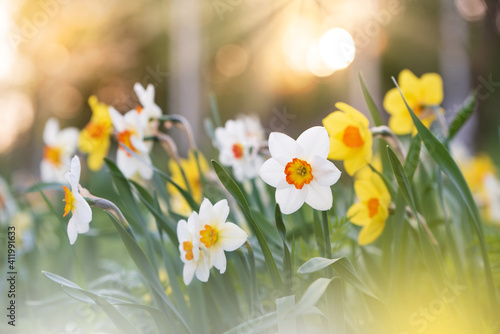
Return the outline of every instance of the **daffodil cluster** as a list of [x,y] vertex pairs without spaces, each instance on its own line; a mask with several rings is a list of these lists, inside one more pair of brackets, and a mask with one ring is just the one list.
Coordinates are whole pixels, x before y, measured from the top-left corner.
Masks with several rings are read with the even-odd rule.
[[214,267],[219,270],[222,275],[226,270],[227,263],[225,252],[230,252],[235,250],[242,246],[246,241],[248,236],[245,231],[235,224],[227,221],[229,214],[229,206],[227,200],[221,200],[213,205],[206,197],[202,202],[199,213],[192,212],[187,221],[183,220],[179,221],[177,227],[177,233],[179,244],[180,257],[184,264],[183,275],[184,284],[189,285],[195,274],[199,281],[205,282],[208,281],[210,269]]

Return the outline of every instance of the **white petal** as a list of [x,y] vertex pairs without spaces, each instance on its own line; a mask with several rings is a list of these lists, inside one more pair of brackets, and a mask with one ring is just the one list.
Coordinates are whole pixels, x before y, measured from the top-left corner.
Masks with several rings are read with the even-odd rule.
[[226,257],[223,249],[221,244],[217,242],[210,247],[209,251],[210,257],[210,261],[213,266],[219,270],[222,275],[225,272],[227,263]]
[[199,214],[200,222],[201,220],[201,225],[209,224],[211,219],[213,215],[212,211],[213,207],[212,203],[206,198],[205,198],[200,206]]
[[326,159],[328,155],[329,151],[329,137],[327,132],[325,128],[321,126],[315,126],[303,132],[297,139],[297,144],[301,146],[305,153],[307,160],[315,156],[318,156]]
[[222,243],[222,247],[224,251],[234,251],[240,247],[244,244],[248,237],[247,233],[237,225],[233,223],[225,223],[219,233],[220,242]]
[[261,166],[259,174],[263,181],[273,187],[277,187],[278,185],[286,176],[284,171],[285,169],[284,165],[283,165],[273,158],[270,158]]
[[326,159],[322,158],[318,156],[314,156],[310,161],[312,169],[312,174],[314,179],[321,185],[330,186],[336,183],[339,179],[341,175],[340,171],[333,163]]
[[77,224],[77,230],[79,234],[86,233],[89,231],[89,224]]
[[117,165],[126,178],[131,178],[136,172],[138,168],[139,161],[132,157],[127,155],[127,151],[126,153],[123,149],[118,149],[117,154]]
[[203,255],[199,261],[198,260],[196,271],[196,276],[199,280],[203,282],[207,282],[209,278],[210,270],[210,268],[207,255]]
[[153,175],[153,170],[151,167],[152,163],[150,157],[147,153],[146,153],[141,156],[141,157],[143,161],[139,161],[138,164],[139,172],[142,178],[146,180],[152,179]]
[[246,181],[245,180],[245,166],[243,161],[235,161],[232,165],[233,170],[233,174],[236,180],[240,182]]
[[72,246],[75,242],[77,238],[78,233],[77,229],[77,225],[76,218],[73,216],[72,216],[68,223],[67,229],[67,233],[69,238],[70,243]]
[[316,181],[313,180],[308,186],[308,191],[306,199],[306,203],[316,210],[324,211],[329,210],[332,206],[333,202],[333,198],[331,190],[329,186],[325,186],[321,185]]
[[76,183],[79,183],[81,172],[81,163],[79,157],[75,155],[72,159],[71,161],[70,172],[72,174],[76,177]]
[[57,137],[59,133],[60,129],[59,124],[56,118],[50,117],[47,121],[44,128],[43,137],[44,143],[49,146],[53,146],[59,144],[58,142],[57,144]]
[[75,199],[76,203],[75,204],[75,209],[72,216],[76,216],[78,225],[84,224],[88,224],[91,222],[92,218],[92,211],[89,204],[86,201],[82,196],[74,191],[73,190],[73,195]]
[[77,128],[71,127],[70,128],[66,128],[61,131],[58,135],[57,137],[58,145],[64,148],[64,152],[67,154],[72,155],[76,151],[79,135],[79,131]]
[[191,234],[188,227],[188,222],[187,222],[184,220],[180,220],[177,224],[177,235],[179,243],[181,244],[186,241],[190,241],[191,239]]
[[140,83],[136,82],[133,87],[136,94],[142,106],[143,105],[144,107],[144,103],[147,99],[146,98],[146,91]]
[[293,160],[294,157],[297,157],[297,145],[294,139],[282,133],[276,132],[272,132],[269,137],[269,149],[272,157],[277,160],[282,164],[285,164]]
[[225,199],[219,201],[213,205],[212,214],[213,221],[219,222],[220,224],[221,225],[225,223],[229,214],[230,209],[228,203],[229,202]]
[[114,108],[110,106],[108,109],[111,120],[114,127],[117,132],[121,132],[125,130],[127,128],[126,127],[123,115],[120,113]]
[[50,163],[44,160],[42,160],[40,166],[40,172],[41,180],[44,182],[60,182],[62,181],[58,179],[57,173],[56,175],[55,169]]
[[132,146],[136,149],[141,152],[148,152],[148,148],[145,142],[141,139],[136,136],[131,136],[130,139]]
[[183,269],[183,280],[186,285],[189,285],[191,282],[194,276],[195,272],[197,268],[196,263],[193,261],[189,261],[185,263]]
[[298,210],[304,203],[307,196],[308,189],[305,186],[301,189],[297,189],[292,185],[286,187],[277,189],[275,197],[276,197],[276,201],[279,205],[282,213],[285,214],[290,214]]

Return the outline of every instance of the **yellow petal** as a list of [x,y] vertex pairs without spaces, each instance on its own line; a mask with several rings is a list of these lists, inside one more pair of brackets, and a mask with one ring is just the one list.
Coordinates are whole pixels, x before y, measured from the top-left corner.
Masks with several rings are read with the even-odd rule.
[[369,214],[368,210],[364,204],[360,203],[355,203],[349,208],[347,212],[347,216],[351,223],[356,224],[354,225],[364,226],[370,223],[371,219],[369,218]]
[[357,196],[362,202],[367,201],[372,198],[379,198],[380,194],[379,190],[378,190],[372,182],[368,180],[360,179],[362,180],[356,180],[354,186],[355,192]]
[[404,69],[404,70],[400,72],[398,79],[398,83],[400,87],[403,92],[410,94],[414,96],[418,96],[420,92],[420,86],[418,77],[411,71],[407,69]]
[[389,120],[389,126],[392,131],[397,135],[404,135],[409,134],[412,132],[414,125],[410,115],[408,111],[406,111],[406,114],[393,115]]
[[353,175],[359,170],[363,167],[368,164],[370,160],[366,157],[362,149],[361,151],[360,149],[359,154],[357,154],[351,158],[345,160],[344,162],[344,166],[346,170],[347,173],[352,176]]
[[336,136],[340,133],[342,133],[346,127],[351,125],[356,126],[357,124],[355,120],[351,117],[344,113],[339,111],[334,111],[336,112],[331,113],[323,119],[323,124],[330,136]]
[[329,159],[338,160],[344,160],[349,157],[353,155],[353,150],[349,148],[340,140],[332,136],[331,138],[330,136],[330,149],[328,157]]
[[356,120],[356,121],[361,123],[364,127],[368,127],[369,126],[369,122],[366,116],[362,113],[358,111],[358,110],[347,104],[342,102],[339,102],[335,104],[336,108],[337,108],[342,111],[348,116]]
[[420,80],[420,103],[423,105],[440,105],[443,100],[443,84],[442,79],[439,74],[435,73],[427,73],[422,76]]
[[385,226],[385,221],[381,221],[383,222],[373,222],[363,227],[358,237],[358,244],[361,245],[366,245],[376,240],[381,234],[382,233]]
[[399,114],[405,111],[406,109],[406,105],[405,107],[404,101],[398,89],[397,88],[393,88],[387,92],[384,98],[383,102],[383,106],[384,108],[389,114],[394,115]]

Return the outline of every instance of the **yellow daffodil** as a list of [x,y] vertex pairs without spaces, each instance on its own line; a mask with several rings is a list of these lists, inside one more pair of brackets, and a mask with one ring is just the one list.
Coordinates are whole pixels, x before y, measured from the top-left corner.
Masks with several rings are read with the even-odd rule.
[[478,205],[482,209],[482,213],[488,222],[500,223],[500,183],[496,166],[488,155],[484,153],[482,153],[465,162],[459,163],[467,183]]
[[363,227],[358,238],[358,244],[363,245],[371,243],[379,237],[383,230],[389,213],[388,209],[391,201],[390,195],[382,179],[377,173],[368,171],[363,171],[363,177],[356,180],[354,186],[356,194],[360,201],[352,205],[346,214],[352,223]]
[[[194,152],[190,151],[188,155],[188,159],[182,159],[180,164],[185,174],[188,181],[192,196],[197,203],[200,203],[203,198],[203,190],[198,166]],[[171,205],[176,213],[188,215],[191,211],[190,206],[178,190],[178,189],[168,182],[167,189],[171,195]],[[171,159],[168,166],[173,180],[184,189],[187,190],[186,183],[179,166],[173,159]],[[203,174],[209,171],[209,166],[206,160],[201,153],[198,153],[200,168]]]
[[92,110],[92,116],[89,122],[81,132],[78,143],[80,151],[89,154],[88,159],[88,167],[92,170],[96,171],[102,167],[104,159],[108,152],[110,144],[110,137],[113,128],[107,105],[98,101],[97,96],[91,96],[88,101],[89,104]]
[[[398,83],[404,96],[410,107],[428,128],[436,117],[432,108],[438,108],[443,100],[443,84],[440,75],[436,73],[426,73],[419,78],[409,70],[406,69],[400,72],[398,79]],[[416,131],[409,112],[399,91],[396,87],[386,93],[383,103],[385,109],[391,116],[389,120],[389,126],[394,133],[398,135],[402,135],[409,134]]]
[[349,175],[353,175],[360,169],[371,161],[372,157],[372,148],[373,138],[369,128],[369,121],[364,115],[354,108],[344,103],[338,103],[334,106],[340,110],[332,113],[323,119],[323,124],[328,132],[330,139],[330,148],[328,158],[336,160],[344,160],[344,167]]

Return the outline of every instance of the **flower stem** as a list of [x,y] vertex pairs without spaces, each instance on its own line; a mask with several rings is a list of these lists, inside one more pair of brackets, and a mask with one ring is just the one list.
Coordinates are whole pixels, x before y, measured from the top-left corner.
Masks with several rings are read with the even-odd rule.
[[328,215],[327,211],[322,211],[323,229],[324,240],[325,252],[325,257],[331,259],[332,257],[331,246],[330,233]]

